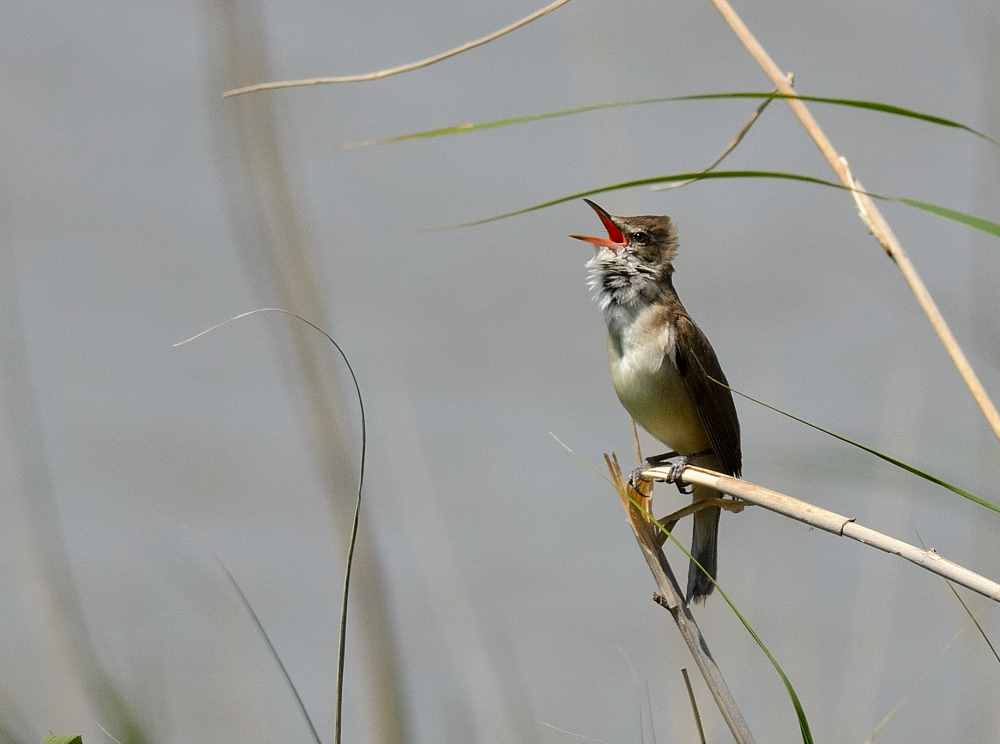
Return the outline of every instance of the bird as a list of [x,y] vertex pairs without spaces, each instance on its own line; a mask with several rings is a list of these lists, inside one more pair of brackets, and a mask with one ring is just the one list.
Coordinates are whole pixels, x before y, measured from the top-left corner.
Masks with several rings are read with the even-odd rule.
[[[607,330],[608,355],[612,382],[619,400],[635,422],[672,451],[646,461],[655,464],[680,455],[681,463],[702,466],[739,478],[742,468],[739,418],[727,381],[710,341],[690,317],[674,286],[674,261],[678,252],[677,228],[668,216],[613,216],[595,202],[584,199],[601,220],[608,238],[580,235],[569,236],[593,245],[596,254],[587,262],[588,282],[602,313]],[[692,491],[694,512],[690,555],[712,576],[711,581],[693,561],[688,570],[686,602],[703,602],[712,593],[717,572],[720,506],[727,504],[720,492],[696,484]]]

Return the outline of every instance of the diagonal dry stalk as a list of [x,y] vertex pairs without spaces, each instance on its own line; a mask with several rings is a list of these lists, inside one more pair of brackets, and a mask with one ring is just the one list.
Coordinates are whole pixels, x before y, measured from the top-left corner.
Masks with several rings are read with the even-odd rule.
[[905,559],[929,571],[1000,603],[1000,584],[943,557],[933,550],[922,549],[857,523],[855,519],[822,508],[780,492],[708,469],[694,466],[683,467],[678,474],[673,466],[646,469],[641,473],[644,479],[705,486],[782,515],[839,536],[846,537]]
[[[699,176],[683,181],[658,185],[650,187],[650,191],[664,191],[684,187],[697,181],[718,167],[741,143],[758,119],[775,99],[767,98],[758,105],[718,157],[714,161],[701,171]],[[794,84],[794,73],[789,72],[786,78],[790,84]],[[779,93],[777,89],[773,93]]]
[[[870,197],[861,190],[861,186],[852,175],[846,159],[838,153],[802,100],[791,98],[785,99],[790,107],[844,186],[852,190],[861,219],[897,266],[927,317],[996,437],[1000,440],[1000,415],[943,317],[935,301],[886,220]],[[782,94],[795,96],[795,91],[778,66],[748,28],[727,0],[711,0],[732,30]]]
[[260,83],[225,91],[223,98],[270,90],[319,85],[361,82],[377,80],[427,67],[500,38],[558,9],[570,0],[556,0],[551,3],[514,22],[491,33],[471,40],[455,47],[413,62],[365,73]]
[[679,585],[657,539],[652,520],[651,501],[652,481],[639,480],[633,487],[623,475],[617,457],[605,455],[605,459],[612,481],[627,515],[636,539],[659,590],[656,601],[670,613],[737,744],[752,744],[755,740],[717,664],[711,654],[699,627],[685,602]]

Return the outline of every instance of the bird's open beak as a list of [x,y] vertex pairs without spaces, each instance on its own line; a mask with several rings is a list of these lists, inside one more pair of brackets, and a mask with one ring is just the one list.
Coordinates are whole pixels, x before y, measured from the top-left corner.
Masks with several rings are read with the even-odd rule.
[[573,234],[568,237],[570,237],[590,243],[596,247],[606,247],[616,252],[626,245],[626,240],[621,230],[614,222],[610,214],[596,203],[588,199],[583,199],[597,214],[608,233],[608,237],[606,238]]

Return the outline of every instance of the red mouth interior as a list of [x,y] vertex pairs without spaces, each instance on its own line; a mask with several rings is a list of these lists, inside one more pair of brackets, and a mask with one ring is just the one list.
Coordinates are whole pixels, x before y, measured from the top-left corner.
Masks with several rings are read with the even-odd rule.
[[622,232],[613,221],[607,211],[589,199],[585,199],[586,203],[597,213],[608,234],[608,238],[603,238],[591,236],[577,235],[569,236],[590,243],[596,247],[607,247],[613,250],[619,249],[625,245],[626,241]]

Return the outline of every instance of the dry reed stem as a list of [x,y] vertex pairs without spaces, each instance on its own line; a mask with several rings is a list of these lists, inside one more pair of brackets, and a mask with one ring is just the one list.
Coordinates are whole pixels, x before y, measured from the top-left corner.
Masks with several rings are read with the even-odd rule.
[[605,459],[612,481],[627,515],[636,539],[659,590],[656,601],[668,611],[675,623],[737,744],[753,744],[754,738],[717,664],[709,651],[707,643],[687,605],[672,569],[657,541],[651,508],[652,481],[638,481],[633,488],[624,477],[616,457],[605,455]]
[[735,478],[704,468],[693,466],[685,467],[676,479],[672,466],[644,470],[642,476],[647,479],[706,486],[790,518],[839,536],[847,537],[880,550],[899,556],[923,568],[1000,603],[1000,584],[940,556],[936,551],[923,549],[857,523],[855,519],[822,508],[780,492],[740,479]]
[[557,0],[516,21],[487,35],[476,38],[450,49],[413,62],[365,73],[260,83],[225,91],[223,98],[270,90],[319,85],[361,82],[377,80],[427,67],[498,39],[558,9],[571,0]]
[[[947,324],[929,291],[884,217],[870,197],[862,192],[852,176],[846,160],[838,153],[817,122],[804,102],[797,99],[785,99],[790,107],[844,186],[851,188],[862,220],[897,266],[927,317],[996,437],[1000,440],[1000,415]],[[710,0],[730,27],[782,94],[795,96],[795,91],[778,66],[748,28],[727,0]]]

